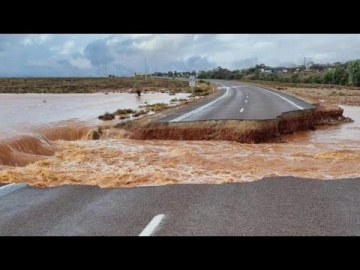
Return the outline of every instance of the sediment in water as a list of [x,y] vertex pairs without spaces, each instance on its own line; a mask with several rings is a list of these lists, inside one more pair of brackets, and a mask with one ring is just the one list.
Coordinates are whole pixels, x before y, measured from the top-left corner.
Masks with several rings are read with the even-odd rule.
[[55,153],[55,149],[50,144],[47,139],[39,135],[24,135],[8,140],[0,141],[0,165],[15,166],[24,166],[30,163],[34,162],[52,155]]
[[64,125],[65,126],[44,127],[37,130],[33,133],[26,134],[7,139],[0,140],[0,165],[5,166],[25,166],[29,164],[48,157],[54,155],[58,149],[52,145],[51,141],[60,140],[64,140],[71,141],[83,139],[96,139],[97,130],[92,130],[89,126],[73,125],[68,126]]
[[20,136],[7,140],[0,141],[0,166],[25,166],[26,165],[53,155],[57,150],[50,142],[61,139],[70,141],[83,139],[88,140],[114,138],[125,138],[145,140],[222,140],[246,143],[283,142],[281,134],[287,134],[299,131],[312,130],[321,125],[332,125],[344,123],[353,121],[349,118],[343,116],[343,109],[335,105],[326,106],[322,105],[315,109],[289,112],[283,114],[275,119],[271,120],[242,121],[240,120],[216,120],[193,122],[167,123],[156,123],[148,120],[140,121],[136,120],[116,126],[122,129],[118,129],[94,130],[91,126],[73,125],[67,125],[40,129],[37,134]]

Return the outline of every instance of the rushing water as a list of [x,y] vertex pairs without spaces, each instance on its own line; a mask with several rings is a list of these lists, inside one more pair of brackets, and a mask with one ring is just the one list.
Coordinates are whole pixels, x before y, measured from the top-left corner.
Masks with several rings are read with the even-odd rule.
[[[175,97],[167,94],[145,94],[139,101],[133,94],[45,95],[28,94],[24,95],[0,95],[0,135],[0,161],[12,160],[8,164],[0,166],[0,182],[26,182],[31,184],[52,186],[64,184],[92,184],[104,187],[172,184],[177,183],[216,183],[254,181],[269,176],[293,176],[318,179],[332,179],[360,177],[360,107],[343,106],[345,115],[353,119],[354,123],[319,128],[315,131],[300,132],[285,136],[286,143],[243,144],[225,141],[177,141],[155,140],[140,141],[128,139],[124,130],[110,129],[105,131],[101,140],[85,140],[90,127],[99,123],[97,116],[107,111],[111,112],[123,108],[136,108],[145,102],[150,103],[166,102]],[[40,127],[41,135],[33,131]],[[187,97],[183,93],[176,98]],[[8,140],[18,135],[17,140]],[[70,141],[56,139],[66,139]]]

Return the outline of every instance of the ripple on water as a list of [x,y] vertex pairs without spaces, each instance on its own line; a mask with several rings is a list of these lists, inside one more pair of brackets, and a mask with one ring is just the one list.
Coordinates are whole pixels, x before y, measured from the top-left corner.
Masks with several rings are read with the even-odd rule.
[[[59,149],[54,156],[36,162],[20,168],[0,167],[0,181],[27,182],[31,184],[52,186],[64,184],[92,184],[104,187],[157,185],[187,183],[195,184],[206,183],[214,183],[245,182],[259,180],[264,177],[283,176],[289,176],[323,179],[351,178],[360,176],[360,118],[360,107],[345,107],[344,115],[353,118],[355,122],[337,126],[321,128],[315,131],[301,132],[286,136],[286,143],[243,144],[225,141],[165,141],[161,140],[147,141],[130,140],[121,135],[122,130],[113,130],[108,138],[95,141],[84,140],[70,141],[51,141],[51,145]],[[120,137],[115,139],[117,131]]]

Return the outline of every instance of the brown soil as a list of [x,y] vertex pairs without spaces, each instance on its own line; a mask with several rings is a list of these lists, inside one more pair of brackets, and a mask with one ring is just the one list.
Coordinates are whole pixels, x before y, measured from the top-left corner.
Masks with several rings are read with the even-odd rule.
[[353,121],[351,119],[343,116],[343,109],[336,105],[326,106],[321,105],[314,110],[297,111],[285,113],[274,120],[253,121],[233,120],[217,120],[194,122],[168,123],[150,123],[152,121],[134,122],[118,126],[126,129],[131,132],[130,139],[151,140],[157,139],[166,140],[223,140],[234,141],[242,143],[282,142],[281,134],[287,134],[307,130],[314,130],[316,126],[329,124],[334,125]]

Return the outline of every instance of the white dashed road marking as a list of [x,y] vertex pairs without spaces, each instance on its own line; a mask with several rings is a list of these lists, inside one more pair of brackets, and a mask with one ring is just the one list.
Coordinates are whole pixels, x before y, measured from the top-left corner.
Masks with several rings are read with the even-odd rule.
[[0,187],[0,197],[4,196],[8,194],[17,190],[26,186],[27,185],[22,183],[18,184],[13,183],[11,184],[10,184]]
[[139,235],[140,236],[151,236],[157,228],[161,222],[162,220],[165,216],[164,214],[157,214],[144,229]]
[[241,114],[244,110],[244,108],[241,108],[240,112]]
[[226,88],[226,92],[223,95],[216,99],[196,109],[185,114],[174,119],[168,122],[177,122],[189,117],[200,112],[201,111],[217,102],[222,99],[228,96],[230,91],[228,90],[232,87],[228,87],[224,86]]

